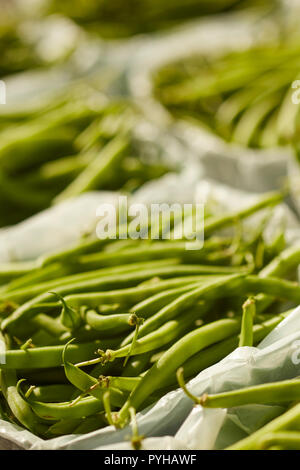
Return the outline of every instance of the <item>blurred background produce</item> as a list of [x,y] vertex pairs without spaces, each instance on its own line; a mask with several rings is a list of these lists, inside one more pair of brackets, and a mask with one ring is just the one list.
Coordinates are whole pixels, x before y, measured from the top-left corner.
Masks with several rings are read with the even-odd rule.
[[[8,85],[7,106],[0,109],[0,226],[11,225],[57,202],[85,191],[99,189],[132,192],[146,182],[160,177],[169,170],[180,170],[164,156],[163,144],[159,148],[155,136],[151,145],[136,135],[137,125],[148,121],[148,111],[143,102],[133,99],[126,83],[131,58],[134,54],[135,43],[128,36],[144,34],[146,43],[151,41],[151,32],[165,30],[191,20],[222,14],[224,19],[238,11],[249,17],[256,11],[257,18],[267,18],[274,31],[278,22],[278,30],[274,37],[282,34],[282,26],[278,21],[282,8],[281,2],[238,0],[171,2],[136,1],[127,2],[91,1],[59,2],[47,0],[1,0],[0,45],[3,54],[0,66],[0,75]],[[175,117],[196,120],[226,140],[252,147],[270,147],[287,142],[297,134],[296,118],[297,110],[290,102],[290,84],[298,75],[298,42],[289,40],[287,44],[278,43],[221,55],[195,57],[190,55],[178,62],[172,62],[173,52],[170,48],[170,63],[162,67],[154,76],[155,95]],[[26,104],[20,107],[13,99],[15,89],[21,89],[25,80],[33,85]],[[63,75],[63,85],[56,86],[54,78]],[[154,114],[151,121],[160,128],[161,124]],[[41,94],[39,89],[52,88],[50,94]],[[116,146],[105,146],[116,138]],[[118,149],[119,137],[124,145]],[[111,45],[114,38],[120,40]]]
[[22,115],[1,115],[0,174],[1,215],[0,224],[5,225],[15,223],[55,203],[89,190],[120,190],[131,192],[148,180],[162,176],[169,169],[161,159],[157,148],[136,136],[138,125],[143,119],[136,106],[124,100],[108,99],[94,87],[86,82],[54,97],[39,108],[30,109]]
[[166,0],[129,0],[127,3],[121,0],[110,2],[109,0],[91,1],[78,0],[74,1],[68,0],[64,2],[54,0],[49,2],[49,12],[60,12],[71,18],[85,28],[107,38],[112,38],[128,36],[168,28],[189,19],[212,14],[246,8],[258,7],[263,8],[267,7],[270,8],[275,6],[276,2],[251,0],[219,0],[215,1],[205,0],[175,0],[171,2]]
[[246,50],[234,52],[222,56],[210,58],[206,56],[190,57],[167,65],[157,72],[154,78],[155,95],[170,111],[176,118],[187,119],[197,123],[215,133],[227,141],[254,148],[264,148],[273,147],[291,142],[299,134],[298,109],[291,96],[296,93],[291,84],[300,77],[300,42],[291,41],[273,45],[259,46]]

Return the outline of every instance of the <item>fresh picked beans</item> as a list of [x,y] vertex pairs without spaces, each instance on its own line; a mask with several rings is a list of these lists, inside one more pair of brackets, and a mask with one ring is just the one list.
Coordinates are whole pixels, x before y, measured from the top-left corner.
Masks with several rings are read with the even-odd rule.
[[[79,282],[57,288],[54,294],[48,293],[44,293],[26,302],[20,307],[8,318],[3,321],[2,328],[9,328],[32,317],[36,312],[34,308],[37,304],[48,302],[52,302],[56,300],[56,293],[62,296],[83,294],[87,292],[91,293],[96,292],[102,289],[107,290],[135,286],[140,282],[150,279],[155,276],[163,278],[174,278],[184,276],[201,275],[202,271],[201,267],[185,265],[170,267],[164,267],[137,273],[130,273],[117,276],[118,275],[103,279],[102,278]],[[136,291],[136,297],[132,296],[134,302],[144,299],[143,285],[138,289],[132,290],[133,295]],[[144,289],[152,294],[164,289],[158,282],[157,284],[146,286]],[[79,295],[77,305],[85,302],[84,295]],[[87,303],[88,306],[92,308],[99,305],[100,298],[97,304],[93,304]],[[165,284],[170,283],[170,288],[172,285],[172,279],[168,279]],[[139,289],[143,290],[138,298]],[[179,283],[175,280],[173,285]]]
[[[18,381],[16,371],[12,369],[10,370],[1,370],[0,375],[0,384],[2,393],[6,400],[8,406],[14,417],[17,421],[19,423],[36,434],[43,436],[48,429],[38,416],[37,417],[30,407],[19,393],[18,390]],[[1,341],[7,346],[7,342],[4,337],[0,334]]]
[[[159,327],[166,322],[176,317],[183,310],[187,307],[191,307],[201,298],[209,297],[212,291],[217,295],[217,291],[222,292],[223,296],[228,283],[232,287],[236,280],[240,279],[241,275],[231,275],[211,282],[205,283],[199,287],[197,287],[183,294],[168,304],[147,320],[140,328],[140,336],[143,336]],[[126,338],[122,345],[128,344],[132,339],[132,334]]]
[[110,387],[121,389],[119,390],[131,392],[137,385],[142,379],[143,378],[139,376],[133,377],[126,377],[104,376],[99,376],[98,380],[100,385],[99,386],[103,388],[112,388]]
[[[299,246],[288,247],[277,256],[276,247],[264,244],[262,226],[256,229],[250,241],[237,221],[281,202],[282,195],[271,193],[235,213],[216,215],[210,214],[205,219],[206,239],[202,250],[186,250],[186,240],[147,241],[143,240],[96,240],[89,235],[75,246],[44,256],[33,262],[5,266],[0,297],[2,304],[0,308],[1,330],[7,342],[5,361],[0,364],[2,394],[15,421],[45,439],[70,433],[83,433],[102,428],[110,422],[123,428],[136,412],[155,402],[169,390],[176,388],[176,370],[182,366],[188,379],[217,362],[238,347],[255,345],[277,326],[288,313],[276,314],[266,310],[274,303],[274,312],[282,311],[282,301],[288,300],[296,305],[300,302],[300,286],[295,281],[294,271],[299,261]],[[215,232],[229,226],[236,235],[215,237]],[[254,301],[244,304],[248,296]],[[169,230],[176,230],[175,222]]]
[[93,310],[87,309],[83,315],[86,322],[91,328],[100,332],[105,333],[117,334],[127,330],[131,327],[136,326],[138,317],[132,313],[124,313],[109,315],[101,315]]
[[31,408],[23,397],[19,394],[17,386],[17,382],[16,373],[14,370],[1,370],[1,390],[13,415],[17,421],[23,426],[38,435],[44,436],[47,430],[46,424],[33,412]]
[[[161,323],[177,316],[186,305],[191,305],[201,298],[208,299],[223,297],[230,295],[251,294],[255,294],[261,292],[281,298],[285,298],[296,302],[300,302],[300,286],[288,281],[280,280],[276,278],[261,278],[251,275],[248,276],[236,274],[219,279],[203,285],[183,294],[144,322],[140,330],[140,336],[156,329]],[[125,345],[132,340],[132,334],[121,343]]]

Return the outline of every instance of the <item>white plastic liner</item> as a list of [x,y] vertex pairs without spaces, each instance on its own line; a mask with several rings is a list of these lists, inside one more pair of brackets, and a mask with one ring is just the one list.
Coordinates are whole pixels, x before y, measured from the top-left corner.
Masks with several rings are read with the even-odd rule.
[[102,192],[90,192],[62,203],[46,210],[14,226],[0,230],[0,262],[3,263],[17,261],[21,261],[34,259],[47,252],[58,250],[76,243],[85,232],[93,230],[95,223],[96,210],[99,205],[107,203],[115,204],[118,199],[118,193],[108,192],[100,191]]

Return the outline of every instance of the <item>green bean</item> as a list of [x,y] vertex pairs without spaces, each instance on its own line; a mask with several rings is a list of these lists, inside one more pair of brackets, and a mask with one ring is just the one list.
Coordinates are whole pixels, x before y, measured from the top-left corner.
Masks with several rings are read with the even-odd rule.
[[282,90],[277,90],[275,91],[271,89],[260,97],[257,97],[254,103],[249,104],[248,109],[243,114],[235,128],[231,138],[240,145],[250,146],[253,139],[258,128],[263,127],[263,123],[268,115],[277,108],[278,104],[281,100],[282,96]]
[[37,265],[41,266],[41,267],[58,262],[60,263],[72,260],[73,259],[77,259],[79,255],[101,250],[105,244],[109,243],[109,238],[107,239],[94,239],[80,240],[80,242],[75,244],[69,248],[41,256],[37,261]]
[[156,349],[160,346],[163,346],[169,343],[177,337],[180,333],[180,324],[177,320],[172,320],[167,322],[155,331],[150,333],[135,341],[133,349],[131,351],[131,344],[126,345],[121,348],[117,350],[113,350],[109,349],[104,352],[102,356],[98,361],[104,363],[107,361],[112,361],[118,358],[127,357],[129,353],[132,355],[137,355],[152,351]]
[[266,278],[261,278],[257,276],[249,275],[246,280],[244,288],[246,292],[251,294],[264,293],[272,296],[278,299],[285,299],[293,301],[298,304],[300,300],[300,288],[299,284],[284,280],[270,277]]
[[70,285],[73,283],[82,282],[101,278],[105,279],[107,276],[126,273],[150,268],[153,269],[156,267],[166,266],[170,267],[174,264],[178,264],[179,261],[175,259],[168,259],[162,261],[158,260],[151,263],[147,262],[140,263],[136,263],[133,265],[127,265],[108,268],[104,268],[94,271],[67,276],[50,281],[35,284],[29,287],[13,290],[8,289],[2,291],[1,299],[5,301],[12,298],[17,299],[18,302],[23,302],[32,298],[44,292],[52,290],[65,285]]
[[44,435],[47,429],[44,423],[39,420],[32,412],[30,408],[24,399],[20,395],[17,389],[17,383],[16,374],[14,370],[6,370],[8,371],[1,370],[1,390],[4,395],[10,409],[13,414],[17,419],[25,428],[38,435]]
[[131,313],[125,313],[109,315],[100,315],[95,311],[87,308],[84,314],[84,318],[88,325],[92,328],[98,331],[105,333],[115,333],[113,334],[121,333],[136,325],[136,315]]
[[55,421],[59,420],[68,419],[76,419],[89,416],[99,412],[103,411],[103,405],[101,401],[93,397],[84,397],[74,404],[73,402],[51,403],[44,403],[32,400],[28,397],[27,402],[30,406],[36,415],[45,420]]
[[99,351],[101,355],[98,362],[106,363],[106,362],[115,360],[116,358],[125,357],[129,355],[137,355],[152,351],[165,345],[173,341],[190,328],[191,328],[195,321],[204,316],[207,312],[209,308],[209,305],[200,305],[199,308],[195,308],[191,311],[187,310],[185,313],[185,320],[177,319],[168,321],[161,326],[156,330],[151,332],[139,339],[137,339],[131,343],[124,346],[116,350],[109,349],[102,353]]
[[254,403],[258,404],[286,403],[294,401],[298,401],[300,397],[300,380],[293,379],[284,381],[269,383],[221,393],[214,395],[209,395],[205,394],[199,398],[199,404],[205,407],[214,408],[230,408]]
[[[297,305],[300,301],[300,288],[299,284],[275,278],[261,278],[258,276],[253,275],[243,276],[240,275],[231,281],[228,276],[228,283],[224,282],[224,288],[226,284],[226,295],[235,295],[240,294],[249,295],[261,293],[273,296],[274,298],[281,299],[286,299],[295,302]],[[212,282],[210,286],[208,285],[208,291],[206,294],[204,286],[204,291],[202,294],[206,299],[207,294],[211,295],[210,291],[210,287],[214,295],[214,299],[224,295],[224,289],[219,292],[214,290],[214,286]],[[148,319],[143,326],[148,325],[152,319]],[[190,295],[188,293],[183,295]]]
[[[79,308],[82,304],[91,308],[96,308],[103,302],[115,302],[129,305],[142,300],[146,297],[173,287],[177,287],[181,288],[184,284],[188,285],[192,284],[196,281],[198,285],[198,280],[196,277],[188,276],[187,277],[162,280],[158,282],[141,285],[131,288],[115,290],[99,293],[86,293],[69,295],[66,297],[66,301],[75,308]],[[199,283],[201,284],[201,279],[199,279]]]
[[53,385],[35,386],[30,395],[32,399],[41,402],[55,402],[70,401],[76,389],[70,385],[66,384],[51,384]]
[[[62,344],[57,346],[52,346],[36,348],[24,351],[22,350],[7,350],[5,357],[6,361],[4,364],[0,364],[0,369],[28,369],[47,368],[61,366],[62,364],[62,354],[64,347]],[[88,343],[75,344],[70,346],[68,350],[68,355],[70,356],[70,360],[77,362],[81,361],[94,354],[97,348],[102,348],[112,343],[112,340],[106,341],[95,341]]]
[[181,288],[172,289],[157,293],[152,296],[148,297],[132,307],[131,306],[131,311],[137,314],[142,314],[145,319],[150,316],[159,310],[164,306],[179,297],[181,294],[191,290],[196,287],[199,282],[193,284],[189,284]]
[[36,268],[36,266],[35,262],[29,261],[24,261],[26,262],[22,262],[8,263],[7,264],[1,263],[0,266],[0,280],[1,284],[11,281],[30,272]]
[[[24,400],[20,395],[17,388],[17,378],[15,370],[0,370],[0,380],[1,390],[12,413],[21,424],[27,429],[38,435],[42,435],[46,432],[47,428],[32,412],[30,408]],[[4,339],[1,334],[1,341],[4,341]]]
[[[259,276],[264,278],[269,276],[276,277],[280,277],[284,276],[300,264],[300,247],[297,243],[295,246],[289,247],[283,251],[266,266],[259,274]],[[256,300],[257,310],[260,312],[264,310],[273,302],[273,298],[263,294],[257,294]]]
[[300,404],[297,404],[285,413],[264,426],[260,429],[244,439],[234,444],[227,449],[230,450],[245,450],[258,449],[261,441],[266,435],[270,433],[277,432],[285,431],[290,429],[300,431]]
[[58,264],[54,264],[46,267],[42,269],[34,269],[28,273],[22,276],[20,276],[16,279],[12,281],[7,285],[2,288],[0,292],[4,294],[11,291],[18,290],[21,288],[24,288],[45,280],[48,282],[52,279],[53,281],[59,277],[69,274],[70,269],[69,266],[63,266]]
[[196,397],[196,396],[189,391],[185,383],[184,378],[184,371],[183,367],[181,367],[176,371],[176,375],[177,381],[180,387],[189,398],[197,405],[201,405],[202,403],[201,398]]
[[72,434],[86,434],[107,426],[107,423],[104,416],[104,413],[98,413],[81,419],[80,418],[74,419],[65,419],[58,422],[49,427],[47,434],[49,435],[56,436]]
[[[62,296],[81,293],[98,291],[104,287],[109,288],[123,286],[132,286],[144,280],[150,279],[155,276],[166,277],[175,277],[179,275],[185,276],[201,274],[201,267],[185,265],[180,266],[164,267],[152,270],[124,274],[117,276],[113,276],[103,279],[98,279],[80,282],[60,287],[56,289],[56,293]],[[27,302],[17,309],[10,317],[5,319],[2,325],[3,329],[9,328],[27,320],[34,315],[33,307],[37,304],[54,301],[55,295],[48,293],[44,293]],[[167,283],[148,287],[150,294],[162,290],[161,286],[172,286],[172,279],[165,282]],[[145,297],[139,297],[138,294],[144,288],[134,289],[133,292],[137,295],[133,297],[134,301],[142,300]],[[88,303],[86,305],[92,308],[97,307],[97,305]],[[173,282],[176,284],[176,280]]]
[[112,139],[87,166],[69,186],[63,190],[64,191],[55,198],[54,203],[61,202],[67,198],[76,196],[87,191],[99,188],[106,180],[115,165],[118,164],[125,151],[128,149],[129,143],[129,139],[123,134]]
[[[299,47],[285,46],[281,44],[274,47],[271,55],[269,50],[257,48],[224,56],[216,62],[207,61],[208,57],[204,57],[182,61],[163,68],[161,80],[158,76],[157,95],[170,110],[176,115],[182,115],[186,119],[189,115],[204,121],[213,131],[218,133],[226,140],[235,140],[246,144],[251,147],[257,147],[267,145],[277,146],[281,143],[291,139],[297,128],[296,124],[297,110],[293,105],[291,97],[290,85],[297,76],[299,69]],[[256,88],[250,85],[251,80],[256,83]]]
[[[45,266],[48,264],[52,264],[56,262],[63,262],[71,260],[76,259],[81,255],[98,252],[106,245],[112,241],[108,238],[104,239],[92,239],[84,240],[67,249],[49,254],[43,256],[38,259],[36,264],[32,265],[34,269],[36,265],[41,266]],[[216,239],[217,240],[211,240],[209,243],[211,249],[215,248],[216,246],[220,246],[220,240]],[[118,231],[117,235],[121,235],[123,234],[128,235],[128,231],[127,227],[123,227],[125,228],[121,228],[120,232]],[[129,259],[129,263],[132,262],[130,257]],[[134,260],[139,262],[139,258]]]
[[248,346],[250,347],[253,346],[253,323],[256,311],[254,298],[249,298],[243,305],[243,311],[241,331],[239,343],[239,347]]
[[[54,141],[62,138],[69,143],[70,138],[74,132],[70,134],[70,130],[61,126],[61,124],[80,122],[98,114],[83,103],[73,102],[65,105],[57,110],[54,110],[41,117],[41,116],[30,122],[19,126],[18,129],[8,129],[2,136],[2,140],[0,152],[1,167],[6,168],[10,171],[19,171],[27,168],[37,161],[39,162],[47,159],[47,152],[41,150],[41,141],[44,145],[49,144],[46,140],[50,137]],[[14,158],[10,157],[14,152]]]
[[141,381],[132,392],[118,414],[118,423],[122,426],[127,422],[129,409],[131,406],[138,410],[144,402],[146,398],[157,390],[166,377],[176,370],[187,360],[195,354],[212,344],[216,343],[238,332],[240,325],[240,320],[225,319],[223,320],[218,320],[194,330],[184,336],[171,346],[151,368],[145,375]]
[[29,172],[25,177],[25,181],[31,185],[40,187],[42,185],[53,187],[54,185],[59,188],[66,185],[82,171],[95,155],[91,151],[81,152],[76,155],[66,156],[56,160],[43,163],[40,167],[35,169],[35,171]]
[[[42,256],[37,262],[37,266],[45,266],[48,264],[52,264],[56,262],[62,262],[77,259],[81,255],[85,255],[92,253],[98,252],[111,241],[109,237],[105,239],[92,239],[84,240],[70,248],[47,255]],[[207,243],[209,249],[212,250],[225,244],[228,244],[228,240],[211,239]],[[174,248],[170,251],[172,252],[184,254],[185,243],[174,243],[172,240],[170,245],[174,244]],[[118,231],[117,235],[128,235],[128,229],[126,226]],[[134,260],[129,256],[126,257],[129,263],[135,262],[140,260],[140,257],[135,257]],[[159,244],[158,248],[154,248],[156,254],[159,258],[159,254],[163,251]],[[142,252],[146,258],[147,254],[142,245]],[[164,249],[167,243],[163,243]],[[154,244],[152,242],[151,247],[153,248]],[[87,268],[87,264],[85,264],[85,269]],[[150,243],[146,243],[147,247]],[[121,264],[116,262],[115,262],[115,264]],[[153,257],[149,258],[153,260]],[[112,257],[113,261],[114,257]]]

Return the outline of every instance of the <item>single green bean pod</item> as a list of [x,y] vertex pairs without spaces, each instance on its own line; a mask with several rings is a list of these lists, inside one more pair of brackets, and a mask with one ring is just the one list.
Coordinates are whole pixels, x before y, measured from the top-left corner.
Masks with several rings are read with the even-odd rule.
[[247,346],[252,347],[253,345],[253,323],[256,311],[254,298],[249,298],[243,305],[243,311],[241,331],[239,343],[239,347]]
[[251,404],[258,404],[287,403],[300,400],[300,380],[298,379],[276,382],[235,390],[214,395],[209,395],[205,394],[199,398],[199,404],[205,407],[214,408],[227,408]]

